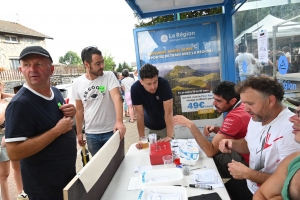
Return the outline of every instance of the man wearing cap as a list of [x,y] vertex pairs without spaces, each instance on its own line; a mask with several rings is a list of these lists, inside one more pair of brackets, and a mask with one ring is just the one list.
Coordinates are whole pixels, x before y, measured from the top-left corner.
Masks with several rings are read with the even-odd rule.
[[90,46],[83,49],[81,53],[82,61],[86,69],[86,73],[75,79],[73,83],[72,91],[75,98],[77,111],[76,114],[76,126],[78,142],[80,146],[86,145],[83,139],[82,128],[81,124],[85,121],[85,131],[86,139],[89,150],[93,157],[98,151],[109,139],[118,129],[119,131],[120,139],[123,139],[126,129],[123,123],[123,108],[121,95],[119,89],[120,84],[112,71],[104,71],[104,59],[100,50],[93,46]]
[[6,111],[6,124],[5,139],[7,151],[10,159],[14,161],[21,161],[21,173],[25,191],[28,195],[30,200],[49,200],[47,199],[63,200],[63,189],[76,174],[75,164],[76,162],[76,136],[72,128],[72,119],[76,112],[74,105],[70,104],[65,104],[64,100],[59,90],[50,86],[50,77],[54,70],[50,54],[43,48],[39,46],[31,46],[25,48],[20,55],[20,70],[25,78],[26,82],[17,94],[13,98],[9,104]]

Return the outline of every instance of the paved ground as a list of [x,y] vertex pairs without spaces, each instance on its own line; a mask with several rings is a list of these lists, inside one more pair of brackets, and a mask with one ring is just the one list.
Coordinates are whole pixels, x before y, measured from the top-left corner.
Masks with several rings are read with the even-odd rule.
[[[128,122],[129,118],[127,117],[123,119],[127,120],[128,121],[124,123],[126,127],[125,144],[125,151],[126,153],[132,143],[134,143],[138,141],[138,135],[137,131],[136,122],[132,123]],[[16,189],[12,174],[11,173],[8,180],[9,184],[10,198],[12,200],[16,200],[17,198]],[[76,168],[77,173],[82,167],[81,155],[77,155]],[[78,149],[80,149],[79,146]],[[1,196],[0,198],[1,200]],[[12,169],[11,170],[12,172]]]

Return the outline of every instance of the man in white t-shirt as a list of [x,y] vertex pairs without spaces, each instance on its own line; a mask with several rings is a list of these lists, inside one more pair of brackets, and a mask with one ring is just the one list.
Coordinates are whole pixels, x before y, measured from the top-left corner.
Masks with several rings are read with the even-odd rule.
[[122,100],[119,88],[120,84],[112,71],[104,71],[104,60],[101,51],[94,47],[86,47],[81,51],[81,56],[83,63],[86,68],[86,73],[74,80],[72,88],[76,103],[76,126],[78,142],[80,146],[86,145],[84,139],[83,141],[82,126],[83,120],[85,123],[85,130],[87,143],[90,153],[94,156],[97,152],[109,139],[116,130],[119,130],[121,140],[124,136],[126,129],[123,123],[123,111]]
[[240,80],[242,81],[246,79],[248,76],[253,75],[253,70],[255,62],[256,64],[253,54],[249,53],[247,53],[247,46],[244,44],[243,43],[240,47],[241,52],[240,53],[236,58],[235,61],[236,65],[239,69]]
[[[258,190],[259,186],[266,181],[275,170],[284,158],[294,152],[300,150],[299,144],[295,142],[294,137],[291,133],[292,131],[292,123],[288,120],[294,114],[289,110],[283,106],[281,102],[283,98],[284,92],[282,85],[276,79],[262,75],[257,77],[253,76],[248,77],[245,81],[239,83],[236,87],[236,92],[239,93],[242,101],[245,105],[245,111],[249,113],[252,117],[249,123],[247,133],[245,138],[237,140],[229,139],[223,139],[219,144],[220,151],[227,154],[233,150],[239,153],[250,153],[249,163],[249,167],[233,160],[228,166],[229,173],[235,178],[224,184],[232,199],[244,199],[242,200],[252,199],[253,194]],[[247,186],[245,183],[247,179]]]

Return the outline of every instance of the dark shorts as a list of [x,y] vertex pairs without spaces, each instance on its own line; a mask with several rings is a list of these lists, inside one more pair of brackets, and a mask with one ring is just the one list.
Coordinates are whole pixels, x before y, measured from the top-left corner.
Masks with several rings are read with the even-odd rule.
[[232,153],[220,153],[214,156],[213,158],[220,175],[223,178],[232,178],[228,170],[228,163],[231,163],[233,159],[234,160],[238,162],[240,162],[247,166],[248,166],[241,155],[234,151],[230,152]]

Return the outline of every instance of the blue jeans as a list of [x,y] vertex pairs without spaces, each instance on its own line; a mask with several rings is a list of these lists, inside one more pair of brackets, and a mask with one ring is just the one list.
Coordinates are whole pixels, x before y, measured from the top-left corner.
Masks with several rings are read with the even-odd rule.
[[113,134],[113,131],[110,131],[110,132],[98,134],[92,134],[86,133],[86,138],[89,152],[94,156],[102,147],[110,138]]

